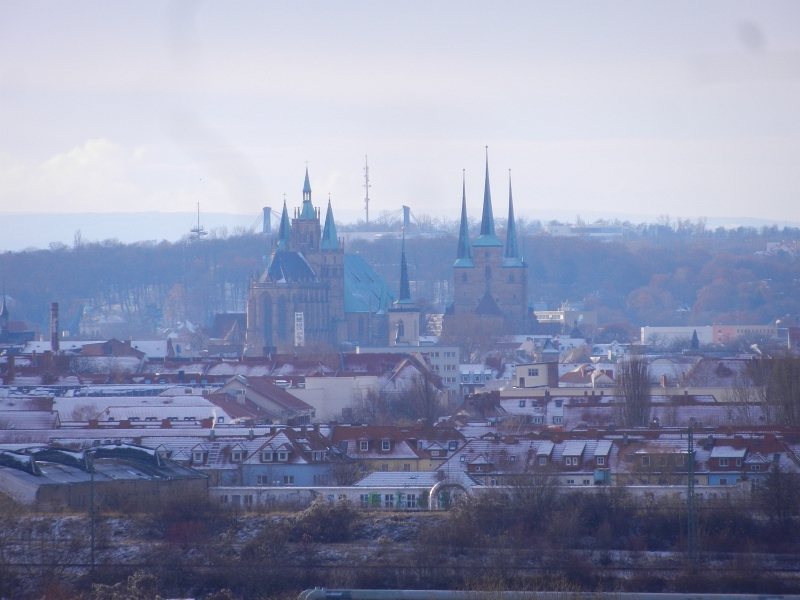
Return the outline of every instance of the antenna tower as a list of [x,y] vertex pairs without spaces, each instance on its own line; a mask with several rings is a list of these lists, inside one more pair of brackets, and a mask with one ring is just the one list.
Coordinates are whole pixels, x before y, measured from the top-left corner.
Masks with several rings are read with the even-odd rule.
[[190,229],[190,240],[199,240],[208,234],[207,233],[200,223],[200,215],[199,202],[197,205],[197,224],[195,228]]
[[369,183],[369,175],[368,158],[369,157],[365,156],[365,182],[364,186],[366,189],[365,205],[366,217],[366,224],[369,224],[369,188],[371,187]]

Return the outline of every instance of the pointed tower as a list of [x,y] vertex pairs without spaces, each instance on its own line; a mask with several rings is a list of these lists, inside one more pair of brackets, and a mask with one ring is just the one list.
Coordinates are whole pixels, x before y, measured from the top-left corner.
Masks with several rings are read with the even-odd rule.
[[420,312],[414,305],[411,299],[407,263],[405,253],[405,235],[403,231],[403,239],[401,249],[401,261],[400,286],[398,299],[389,310],[389,336],[388,345],[393,346],[398,345],[419,346]]
[[302,219],[315,219],[317,216],[311,201],[311,187],[308,172],[308,168],[306,167],[305,177],[303,191],[303,201],[299,218]]
[[508,212],[507,235],[503,260],[503,267],[522,266],[522,262],[520,257],[517,239],[514,213],[511,177],[511,172],[509,168],[509,199]]
[[309,254],[320,250],[321,236],[320,215],[311,203],[311,189],[307,166],[306,169],[303,190],[303,201],[300,209],[295,211],[295,216],[291,222],[290,251],[301,252],[307,259]]
[[461,218],[459,230],[459,234],[457,254],[457,258],[453,267],[460,268],[470,268],[474,266],[471,247],[469,237],[469,230],[466,206],[465,181],[465,172],[462,172],[462,197]]
[[283,208],[280,222],[278,232],[277,251],[289,251],[291,230],[286,201],[284,200]]
[[496,235],[493,216],[488,167],[488,145],[486,148],[486,165],[484,194],[482,218],[479,238],[474,242],[474,246],[498,246],[502,247],[502,243]]
[[339,247],[339,242],[330,199],[329,197],[325,222],[320,245],[321,250],[337,250]]

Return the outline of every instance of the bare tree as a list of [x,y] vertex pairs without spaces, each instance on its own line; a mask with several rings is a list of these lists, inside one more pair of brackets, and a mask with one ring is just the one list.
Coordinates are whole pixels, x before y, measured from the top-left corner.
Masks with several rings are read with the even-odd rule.
[[621,364],[617,371],[615,386],[615,394],[623,399],[622,410],[622,419],[625,426],[630,427],[640,427],[645,426],[649,423],[650,413],[650,399],[652,383],[647,359],[643,356],[632,356]]
[[413,375],[409,388],[403,393],[399,395],[394,407],[396,412],[414,420],[421,420],[429,425],[433,425],[439,417],[445,415],[445,407],[442,402],[442,392],[431,376],[422,373]]

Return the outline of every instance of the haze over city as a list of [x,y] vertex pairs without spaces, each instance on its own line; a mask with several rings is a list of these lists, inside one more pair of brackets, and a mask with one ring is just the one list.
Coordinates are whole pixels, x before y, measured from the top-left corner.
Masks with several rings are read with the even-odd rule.
[[[195,209],[240,217],[220,217],[219,224],[254,221],[262,207],[298,202],[306,162],[318,203],[330,194],[341,222],[364,218],[363,165],[370,155],[372,218],[406,204],[416,213],[456,219],[460,198],[462,169],[466,169],[468,208],[477,218],[482,192],[484,146],[489,145],[493,189],[500,195],[512,169],[518,215],[530,219],[620,218],[643,222],[665,214],[734,225],[754,218],[781,224],[799,222],[800,94],[800,7],[792,2],[548,3],[517,2],[265,3],[163,2],[142,4],[1,2],[0,29],[0,213],[192,213]],[[152,217],[152,231],[144,218],[107,235],[141,239],[167,237]],[[6,220],[6,249],[25,247],[24,230],[35,220]],[[54,241],[90,225],[91,218],[73,217],[61,229],[43,217]],[[46,245],[30,230],[32,245]]]

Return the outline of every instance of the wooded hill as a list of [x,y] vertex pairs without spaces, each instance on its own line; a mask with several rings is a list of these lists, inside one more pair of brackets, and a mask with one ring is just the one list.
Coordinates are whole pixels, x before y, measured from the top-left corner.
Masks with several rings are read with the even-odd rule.
[[[529,268],[530,301],[545,301],[552,310],[566,300],[585,300],[585,309],[596,309],[601,323],[627,323],[634,326],[721,323],[762,324],[784,316],[800,314],[800,252],[782,251],[763,255],[769,241],[793,243],[800,239],[800,230],[769,228],[707,231],[681,222],[638,226],[627,230],[622,241],[605,242],[582,238],[548,236],[533,226],[523,227],[522,245]],[[258,233],[192,242],[146,242],[125,245],[113,240],[0,254],[0,270],[13,320],[26,320],[46,332],[50,301],[61,303],[61,329],[77,334],[80,315],[86,306],[101,310],[114,306],[130,324],[130,335],[145,337],[185,319],[203,326],[217,311],[244,311],[249,276],[265,268],[271,249],[271,239]],[[406,244],[413,297],[427,310],[442,311],[451,298],[452,268],[456,245],[455,232],[408,238]],[[395,289],[399,278],[400,239],[381,239],[373,242],[355,241],[346,246],[347,252],[360,252]]]

